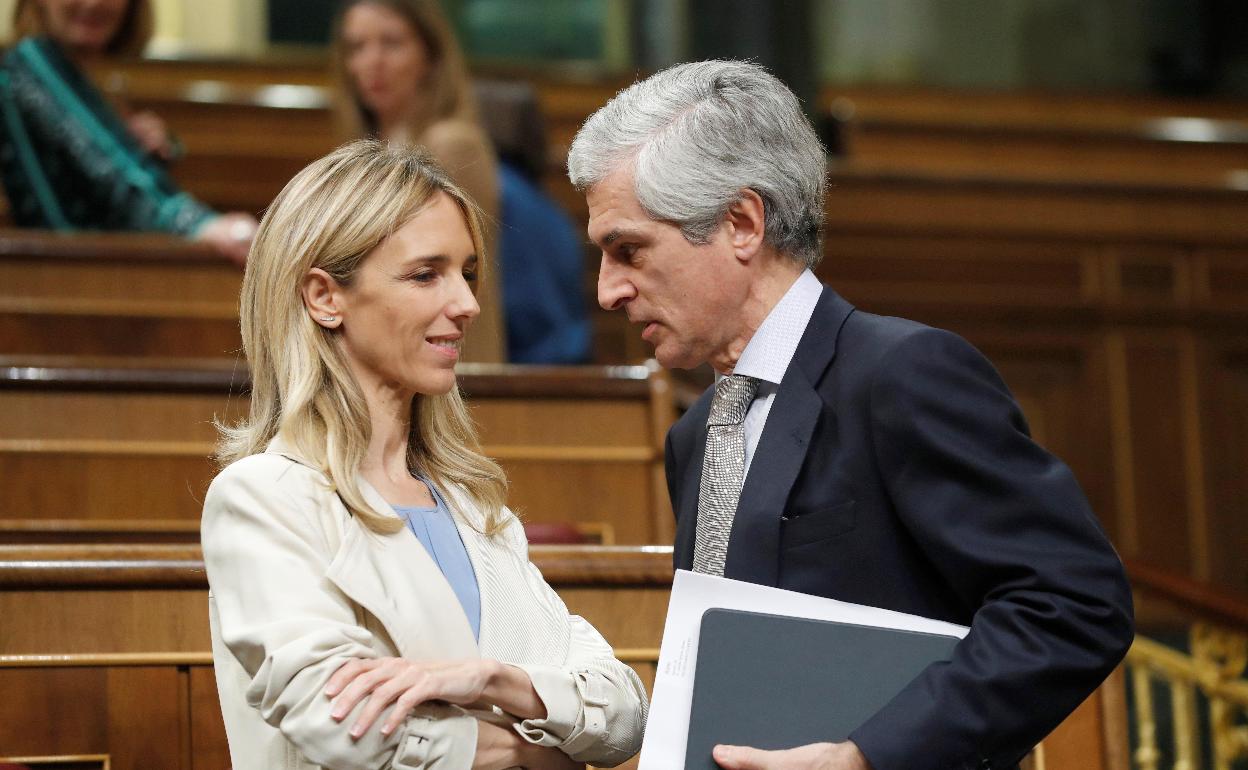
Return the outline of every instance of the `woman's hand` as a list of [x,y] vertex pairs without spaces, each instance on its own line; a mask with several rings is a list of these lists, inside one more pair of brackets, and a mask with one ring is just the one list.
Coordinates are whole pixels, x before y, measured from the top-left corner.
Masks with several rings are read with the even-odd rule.
[[466,707],[481,706],[487,688],[502,666],[498,661],[486,659],[471,659],[440,661],[416,661],[400,658],[387,657],[374,659],[354,659],[341,666],[331,678],[325,689],[325,696],[335,699],[331,715],[339,722],[347,717],[364,697],[369,700],[349,732],[355,739],[363,735],[386,707],[393,703],[395,707],[381,727],[382,735],[388,735],[396,729],[414,706],[430,701],[441,701]]
[[245,266],[250,246],[257,229],[257,221],[250,214],[235,212],[222,215],[204,225],[195,235],[195,238],[208,244],[219,254],[225,257],[240,267]]
[[176,144],[164,121],[154,113],[146,109],[132,114],[126,118],[127,130],[145,152],[167,162],[173,159],[176,155]]

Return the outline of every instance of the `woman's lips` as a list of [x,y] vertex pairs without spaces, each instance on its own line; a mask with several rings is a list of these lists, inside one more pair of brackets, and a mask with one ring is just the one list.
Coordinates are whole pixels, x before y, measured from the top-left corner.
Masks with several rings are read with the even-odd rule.
[[453,361],[459,358],[461,346],[461,339],[436,338],[426,339],[436,353],[448,359]]

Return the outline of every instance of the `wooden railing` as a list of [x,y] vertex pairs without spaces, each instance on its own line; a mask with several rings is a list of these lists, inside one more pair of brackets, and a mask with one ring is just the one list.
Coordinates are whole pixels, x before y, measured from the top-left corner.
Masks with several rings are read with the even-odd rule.
[[[1141,630],[1127,657],[1127,669],[1134,701],[1131,715],[1136,735],[1131,754],[1136,770],[1230,770],[1248,758],[1248,662],[1248,596],[1229,593],[1222,589],[1139,562],[1130,562],[1128,568],[1137,597],[1137,622]],[[1163,746],[1158,725],[1169,724],[1171,740]],[[1175,631],[1185,638],[1187,650],[1175,648]],[[1168,644],[1150,637],[1150,633],[1168,638]]]

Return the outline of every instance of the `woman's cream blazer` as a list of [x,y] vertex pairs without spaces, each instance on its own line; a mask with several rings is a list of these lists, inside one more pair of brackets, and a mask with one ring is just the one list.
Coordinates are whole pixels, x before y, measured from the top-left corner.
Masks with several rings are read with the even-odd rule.
[[[455,706],[428,704],[418,707],[393,734],[384,738],[375,724],[358,742],[347,735],[353,720],[333,721],[323,690],[332,673],[348,659],[399,656],[416,660],[488,656],[525,669],[548,710],[546,718],[510,722],[530,742],[558,747],[575,759],[601,765],[617,764],[638,751],[648,703],[640,681],[588,622],[572,614],[527,558],[527,544],[520,522],[507,510],[507,527],[491,538],[480,533],[482,514],[462,488],[443,489],[476,574],[481,596],[479,644],[449,583],[413,534],[406,528],[393,535],[377,535],[358,524],[329,486],[328,479],[275,441],[265,452],[235,462],[217,475],[205,499],[201,539],[210,587],[209,606],[216,676],[234,770],[409,768],[467,769],[474,759],[478,717]],[[368,501],[379,511],[391,510],[378,493],[361,480]]]

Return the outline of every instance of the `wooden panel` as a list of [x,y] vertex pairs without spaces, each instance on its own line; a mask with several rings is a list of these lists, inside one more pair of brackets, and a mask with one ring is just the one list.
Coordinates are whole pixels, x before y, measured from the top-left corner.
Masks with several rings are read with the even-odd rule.
[[[1241,143],[1183,143],[1121,131],[1077,130],[1031,126],[988,125],[924,120],[873,119],[869,117],[849,123],[849,154],[855,162],[874,168],[945,173],[980,173],[1035,178],[1084,178],[1137,182],[1186,182],[1196,184],[1222,184],[1230,171],[1248,166],[1248,145]],[[1137,130],[1147,130],[1148,123],[1135,123]]]
[[0,306],[6,309],[16,307],[35,308],[56,306],[54,301],[70,299],[80,306],[90,301],[107,305],[111,312],[140,314],[149,309],[176,311],[188,316],[235,317],[242,275],[238,268],[221,260],[172,259],[165,261],[137,258],[106,260],[58,259],[50,254],[36,258],[0,257]]
[[245,415],[248,404],[245,398],[230,396],[226,393],[201,394],[148,392],[53,392],[0,390],[0,433],[6,440],[29,439],[47,440],[66,439],[96,439],[112,441],[153,441],[214,443],[217,437],[213,422],[214,418],[233,421]]
[[1109,395],[1105,383],[1105,364],[1103,350],[1092,335],[1063,335],[1021,332],[1009,335],[968,330],[968,337],[996,366],[1024,410],[1034,439],[1070,466],[1106,531],[1116,540],[1119,525],[1111,471],[1111,427],[1107,409]]
[[622,586],[607,592],[595,586],[557,585],[558,591],[572,613],[582,616],[598,629],[613,647],[618,648],[658,650],[667,609],[669,590],[668,586]]
[[1043,741],[1038,756],[1042,758],[1042,768],[1057,770],[1064,768],[1083,768],[1087,770],[1106,768],[1107,744],[1103,714],[1102,692],[1098,689],[1087,699]]
[[959,305],[988,303],[1000,305],[1005,297],[1012,306],[1064,307],[1088,302],[1096,286],[1089,275],[1086,263],[1092,255],[1084,244],[1052,240],[1011,240],[987,237],[955,237],[937,238],[899,234],[870,234],[829,232],[818,274],[846,297],[870,309],[880,303],[918,305],[950,302],[932,290],[937,286],[955,287]]
[[1205,191],[1071,183],[1053,183],[859,172],[844,168],[831,174],[826,207],[826,232],[830,238],[843,231],[853,232],[868,228],[891,228],[980,235],[1043,234],[1081,239],[1126,238],[1185,239],[1196,242],[1243,241],[1248,234],[1248,192],[1226,189]]
[[1243,251],[1223,250],[1210,250],[1197,251],[1198,272],[1194,279],[1198,296],[1214,307],[1241,309],[1248,306],[1248,260]]
[[[0,654],[143,653],[155,651],[196,652],[210,649],[206,590],[198,588],[194,590],[159,589],[135,590],[0,590],[0,617],[7,619],[0,627]],[[21,622],[9,622],[9,618],[21,618]]]
[[1207,482],[1209,486],[1210,578],[1212,582],[1248,593],[1248,562],[1245,558],[1245,546],[1248,542],[1248,339],[1241,337],[1237,339],[1214,339],[1206,353],[1208,380],[1205,393],[1204,426],[1206,439]]
[[[1201,551],[1190,539],[1190,487],[1187,472],[1188,428],[1184,411],[1185,367],[1190,366],[1180,340],[1132,335],[1115,335],[1111,355],[1115,363],[1111,387],[1116,388],[1119,474],[1127,473],[1120,481],[1120,505],[1127,520],[1125,530],[1127,553],[1183,574],[1193,574],[1201,569]],[[1176,515],[1175,511],[1186,511],[1189,515]],[[1186,548],[1175,545],[1189,543]]]
[[93,519],[178,519],[197,522],[201,513],[203,496],[217,469],[206,454],[183,456],[139,454],[101,454],[0,451],[0,475],[7,504],[0,509],[0,519],[56,518]]
[[71,544],[122,544],[131,543],[154,544],[198,544],[200,539],[199,519],[131,519],[119,517],[108,519],[0,519],[0,545]]
[[0,312],[0,352],[8,354],[121,355],[217,358],[236,354],[243,349],[236,318],[140,317],[94,312],[80,314]]
[[664,542],[655,527],[649,463],[596,463],[588,462],[540,463],[515,460],[502,462],[511,482],[509,504],[527,522],[608,522],[614,530],[616,544],[636,544]]
[[0,353],[91,353],[223,356],[240,349],[236,310],[242,273],[201,246],[174,237],[142,234],[101,234],[70,236],[15,230],[0,235]]
[[6,694],[0,701],[0,744],[8,756],[39,756],[108,754],[112,770],[189,769],[180,721],[183,709],[180,697],[179,671],[174,667],[94,668],[0,668],[0,687]]
[[494,446],[520,445],[601,446],[629,446],[652,447],[647,401],[641,400],[632,403],[595,401],[567,398],[549,401],[500,399],[469,401],[473,416],[480,425],[482,442]]
[[852,102],[857,115],[938,122],[956,120],[974,124],[990,123],[1022,126],[1109,128],[1120,127],[1126,122],[1169,116],[1188,116],[1240,120],[1245,116],[1240,100],[1199,97],[1177,97],[1151,93],[1101,93],[1015,90],[959,89],[836,84],[825,86],[820,95],[820,105],[831,107],[835,99],[844,98]]
[[1186,249],[1176,246],[1154,246],[1146,244],[1115,245],[1106,248],[1103,256],[1106,273],[1106,298],[1111,303],[1144,307],[1187,306],[1192,304],[1192,284],[1191,263]]
[[190,666],[188,673],[191,761],[190,770],[224,770],[230,767],[230,758],[213,668],[209,666]]

